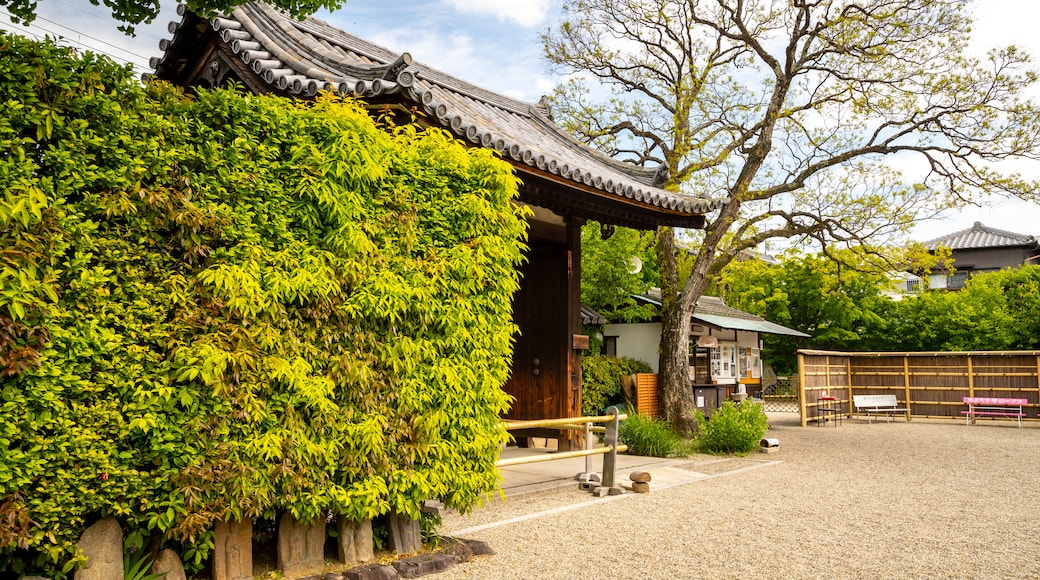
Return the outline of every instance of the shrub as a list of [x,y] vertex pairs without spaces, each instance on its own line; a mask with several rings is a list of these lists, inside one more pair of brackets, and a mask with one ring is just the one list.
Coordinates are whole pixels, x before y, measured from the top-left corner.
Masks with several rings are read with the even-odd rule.
[[692,442],[682,437],[668,422],[647,416],[634,413],[630,413],[627,419],[621,422],[619,428],[619,437],[628,447],[628,453],[642,456],[659,457],[679,457],[688,455],[693,451]]
[[582,359],[583,384],[582,401],[582,414],[587,415],[600,415],[606,406],[625,403],[622,393],[622,382],[625,376],[635,373],[652,372],[650,366],[644,362],[632,359],[609,356],[587,356]]
[[417,518],[426,498],[439,497],[450,507],[467,510],[498,485],[494,464],[506,435],[498,423],[509,399],[500,386],[508,379],[514,330],[510,309],[527,230],[510,166],[488,150],[464,148],[444,131],[376,125],[358,102],[326,95],[313,104],[228,91],[200,92],[191,99],[165,84],[140,85],[129,70],[98,56],[0,34],[0,99],[7,111],[0,124],[0,369],[0,571],[60,578],[78,564],[76,537],[100,516],[115,515],[124,527],[183,541],[185,560],[200,565],[211,542],[212,521],[267,517],[286,511],[306,522],[332,513],[358,520],[393,511]]
[[746,454],[756,447],[768,428],[768,420],[760,405],[748,402],[738,405],[728,400],[707,419],[699,411],[695,413],[695,419],[699,427],[699,444],[707,453],[720,454],[725,453]]

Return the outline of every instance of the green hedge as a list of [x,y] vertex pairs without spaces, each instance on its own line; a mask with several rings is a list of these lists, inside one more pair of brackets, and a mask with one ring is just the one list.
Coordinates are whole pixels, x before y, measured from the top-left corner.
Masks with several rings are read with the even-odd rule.
[[512,203],[518,185],[508,165],[484,149],[466,149],[441,131],[376,126],[358,105],[327,96],[312,104],[222,90],[188,98],[162,83],[141,88],[128,68],[72,50],[3,35],[0,44],[0,184],[0,450],[0,569],[63,575],[80,532],[95,519],[112,513],[131,531],[159,533],[186,543],[190,564],[203,561],[213,520],[269,516],[284,509],[305,520],[341,513],[360,520],[393,510],[418,517],[422,501],[437,496],[465,511],[497,485],[494,463],[506,436],[497,423],[509,400],[500,387],[508,377],[513,331],[510,308],[526,234],[523,211]]
[[598,355],[582,357],[582,384],[583,388],[582,397],[582,414],[588,416],[596,416],[602,414],[604,408],[610,405],[623,404],[622,381],[625,376],[635,373],[644,373],[651,372],[651,367],[647,364],[638,360],[609,356]]

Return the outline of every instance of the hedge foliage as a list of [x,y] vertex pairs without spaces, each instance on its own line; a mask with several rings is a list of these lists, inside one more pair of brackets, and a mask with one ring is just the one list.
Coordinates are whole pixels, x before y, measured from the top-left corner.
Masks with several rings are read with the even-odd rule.
[[622,388],[622,381],[625,376],[635,373],[642,373],[651,372],[649,365],[641,361],[620,357],[598,355],[582,357],[582,414],[588,416],[594,416],[601,415],[606,406],[625,403]]
[[500,387],[508,377],[513,333],[510,306],[526,236],[523,210],[511,202],[519,186],[508,165],[484,149],[466,149],[441,131],[375,124],[358,104],[327,96],[311,104],[221,90],[188,98],[165,84],[138,85],[129,69],[93,55],[4,35],[0,46],[0,184],[0,451],[0,570],[45,570],[59,576],[74,563],[74,541],[88,524],[112,513],[130,530],[157,532],[186,543],[189,560],[205,559],[210,523],[289,511],[304,521],[339,513],[360,520],[394,510],[417,518],[422,501],[436,496],[464,511],[497,485],[494,464],[505,435],[497,423],[509,400]]

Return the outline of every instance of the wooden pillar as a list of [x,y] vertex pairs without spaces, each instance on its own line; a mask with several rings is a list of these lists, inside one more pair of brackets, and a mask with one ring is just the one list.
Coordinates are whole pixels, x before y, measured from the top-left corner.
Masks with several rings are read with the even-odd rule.
[[849,411],[847,416],[851,420],[853,413],[853,377],[851,369],[851,363],[852,357],[847,355],[846,356],[846,369],[847,385],[848,407]]
[[968,397],[975,397],[974,388],[974,378],[972,357],[969,355],[966,356],[967,362],[968,388]]
[[910,421],[913,414],[911,404],[910,376],[909,365],[909,355],[904,354],[904,383],[906,403],[907,413],[907,420]]
[[799,408],[801,420],[801,426],[807,426],[807,417],[806,398],[805,391],[806,387],[805,374],[805,358],[802,353],[798,353],[797,358],[798,366],[799,390],[798,388]]
[[1038,403],[1037,407],[1040,407],[1040,356],[1036,356],[1036,371],[1037,381]]
[[[574,337],[581,334],[581,291],[580,287],[581,273],[581,220],[570,218],[567,224],[567,256],[566,339],[562,345],[564,358],[567,362],[566,379],[566,392],[562,417],[576,417],[582,415],[582,373],[581,368],[582,352],[580,348],[576,348]],[[581,433],[574,431],[562,431],[558,441],[558,450],[565,451],[582,448]]]

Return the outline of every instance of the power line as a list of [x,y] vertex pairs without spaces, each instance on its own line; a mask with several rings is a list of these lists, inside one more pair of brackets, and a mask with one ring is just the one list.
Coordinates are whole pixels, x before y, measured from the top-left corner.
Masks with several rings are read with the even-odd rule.
[[[70,35],[35,24],[24,26],[11,23],[15,28],[0,23],[5,28],[12,31],[29,35],[39,40],[43,40],[44,36],[32,30],[33,27],[40,30],[56,39],[64,40],[67,45],[75,42],[82,45],[86,50],[107,56],[119,63],[130,64],[137,73],[144,73],[151,72],[150,67],[146,65],[96,47],[87,42],[75,39]],[[123,51],[147,62],[148,58],[140,55],[107,42],[79,32],[73,28],[48,20],[47,21],[94,41]],[[0,10],[0,13],[10,18],[10,14]]]

